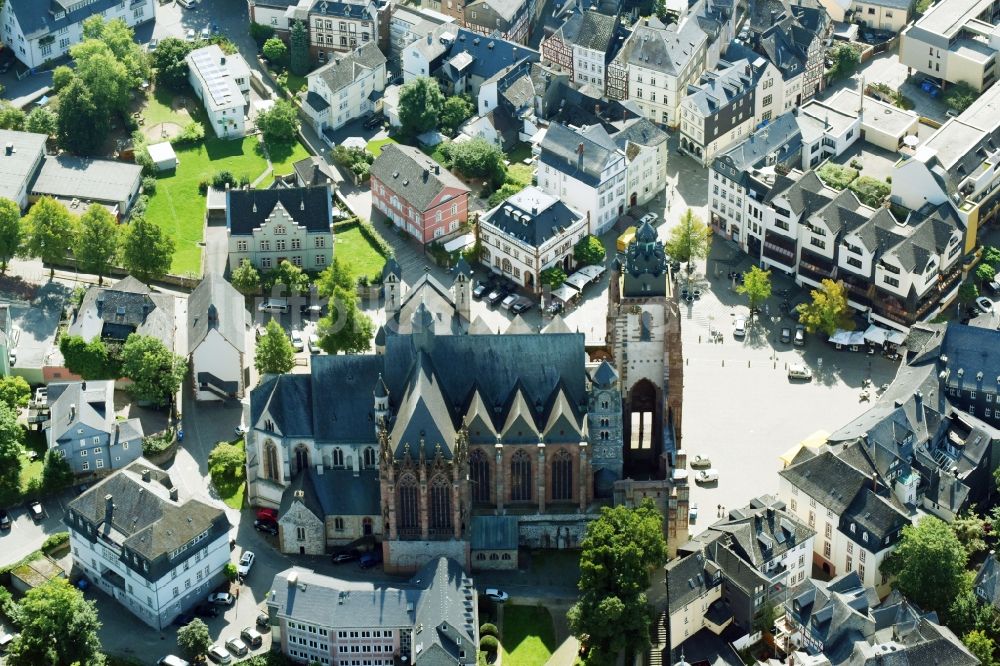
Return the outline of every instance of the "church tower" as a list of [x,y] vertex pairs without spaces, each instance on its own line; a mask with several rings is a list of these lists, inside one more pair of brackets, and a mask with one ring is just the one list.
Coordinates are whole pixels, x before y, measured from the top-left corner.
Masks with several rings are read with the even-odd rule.
[[471,322],[472,279],[473,271],[466,261],[464,256],[460,256],[459,260],[454,268],[455,278],[453,285],[453,294],[456,312],[462,321],[466,323]]
[[401,303],[402,293],[401,268],[395,258],[390,256],[385,263],[382,274],[384,294],[384,307],[386,312],[387,320],[399,312]]

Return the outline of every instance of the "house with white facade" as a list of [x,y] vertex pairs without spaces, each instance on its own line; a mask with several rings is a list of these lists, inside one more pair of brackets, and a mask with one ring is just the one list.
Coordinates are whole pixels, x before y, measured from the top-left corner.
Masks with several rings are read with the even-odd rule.
[[226,222],[229,241],[229,264],[232,270],[246,260],[262,271],[274,270],[284,259],[303,269],[320,271],[333,262],[332,197],[330,185],[273,189],[228,190],[226,194]]
[[72,564],[91,583],[156,630],[166,629],[176,616],[201,602],[224,579],[223,568],[230,562],[229,523],[223,509],[199,499],[181,497],[169,474],[140,457],[127,467],[97,483],[69,502],[64,521],[69,530]]
[[559,265],[568,275],[574,266],[573,251],[576,243],[588,233],[587,217],[556,197],[531,186],[510,197],[496,207],[481,216],[479,229],[481,246],[480,261],[494,272],[506,276],[533,293],[539,293],[543,286],[540,273],[549,267]]
[[83,40],[83,21],[97,14],[109,20],[122,19],[130,28],[155,19],[157,3],[153,0],[9,0],[0,7],[0,39],[26,67],[33,69],[67,55],[70,48]]
[[408,581],[397,583],[346,582],[299,567],[292,567],[275,575],[267,600],[267,609],[273,633],[275,648],[296,661],[320,664],[364,664],[368,666],[392,666],[399,663],[432,666],[470,666],[476,663],[478,652],[478,629],[477,594],[472,580],[455,560],[439,557],[429,562]]
[[900,34],[899,59],[909,70],[948,83],[964,82],[977,91],[986,92],[997,79],[996,56],[998,50],[997,33],[1000,18],[991,3],[986,0],[949,0],[932,4],[916,21],[904,28]]
[[192,370],[191,374],[196,400],[220,400],[243,397],[246,385],[246,370],[249,362],[246,357],[247,333],[250,318],[246,309],[244,296],[220,275],[215,273],[207,273],[200,284],[191,294],[188,300],[188,355]]
[[621,129],[612,135],[614,142],[624,154],[627,166],[626,206],[643,206],[664,190],[666,181],[668,153],[668,134],[647,118],[631,118],[620,123]]
[[561,26],[542,42],[540,48],[544,60],[565,67],[574,83],[591,86],[600,91],[605,91],[607,66],[616,55],[623,42],[625,35],[619,33],[619,16],[602,13],[596,9],[589,9],[585,11],[572,13]]
[[188,79],[195,93],[203,103],[212,131],[220,138],[241,138],[247,134],[247,115],[249,111],[250,69],[240,53],[226,54],[218,45],[212,44],[191,51],[186,57],[189,68]]
[[572,129],[560,123],[554,122],[549,126],[541,143],[538,172],[538,188],[560,199],[572,201],[578,210],[588,218],[589,233],[600,235],[607,231],[625,211],[628,174],[625,156],[604,127],[600,125]]
[[49,383],[47,393],[47,408],[50,416],[42,425],[48,449],[57,451],[69,465],[74,474],[83,476],[102,475],[125,467],[142,455],[143,428],[139,418],[117,420],[114,399],[114,380],[91,380],[78,382]]
[[350,121],[372,113],[379,108],[386,81],[386,58],[374,43],[368,43],[349,53],[332,56],[330,62],[307,76],[308,90],[302,108],[310,120],[315,131],[333,146],[333,131]]

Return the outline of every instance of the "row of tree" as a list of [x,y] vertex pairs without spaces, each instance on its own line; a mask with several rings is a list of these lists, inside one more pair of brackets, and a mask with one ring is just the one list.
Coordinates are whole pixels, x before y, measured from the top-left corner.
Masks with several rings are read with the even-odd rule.
[[80,270],[98,275],[101,282],[111,266],[119,264],[135,277],[146,282],[162,277],[169,270],[175,248],[174,243],[158,226],[137,215],[126,225],[120,226],[108,210],[97,204],[92,204],[77,218],[61,202],[45,196],[33,205],[28,215],[22,217],[17,203],[0,197],[0,271],[5,271],[10,260],[16,256],[37,258],[52,265],[65,263],[71,252]]

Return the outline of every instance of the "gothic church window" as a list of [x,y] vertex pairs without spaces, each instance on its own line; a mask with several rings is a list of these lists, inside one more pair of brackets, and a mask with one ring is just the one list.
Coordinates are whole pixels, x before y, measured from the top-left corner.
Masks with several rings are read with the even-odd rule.
[[551,471],[552,477],[552,498],[554,501],[565,500],[572,500],[572,458],[565,450],[561,450],[554,455]]
[[273,442],[269,441],[265,444],[264,451],[264,474],[265,478],[275,481],[279,481],[279,473],[277,453],[277,448]]
[[375,449],[371,447],[367,447],[364,452],[364,466],[367,468],[376,466],[376,456]]
[[404,532],[416,532],[419,528],[418,497],[417,482],[411,474],[401,477],[397,487],[397,499],[399,522],[399,531]]
[[511,486],[511,501],[530,501],[532,497],[531,488],[532,484],[531,463],[529,456],[525,451],[519,450],[511,457],[511,472],[510,476]]
[[431,503],[430,520],[430,527],[433,530],[448,531],[452,530],[451,497],[451,486],[446,476],[438,475],[431,481],[430,496]]
[[490,473],[489,464],[486,454],[480,449],[476,449],[470,456],[470,481],[473,501],[479,503],[488,503],[490,500]]
[[332,455],[332,463],[333,467],[344,467],[344,457],[343,450],[339,448],[334,448]]

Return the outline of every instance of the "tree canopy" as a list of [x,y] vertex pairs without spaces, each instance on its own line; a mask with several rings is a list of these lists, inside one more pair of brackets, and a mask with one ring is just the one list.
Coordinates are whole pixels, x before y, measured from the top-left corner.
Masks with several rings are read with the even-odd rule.
[[119,360],[116,355],[112,354],[99,336],[88,342],[79,336],[65,335],[60,338],[59,347],[67,368],[71,372],[80,376],[84,379],[115,379],[122,375]]
[[445,103],[445,99],[436,80],[429,77],[419,77],[401,86],[398,109],[399,119],[403,132],[412,135],[417,135],[436,128]]
[[278,100],[272,108],[258,115],[257,120],[257,126],[262,132],[265,142],[269,144],[289,144],[294,142],[300,125],[299,117],[295,108],[289,100]]
[[25,126],[26,131],[43,134],[51,137],[57,134],[58,128],[58,118],[55,112],[51,109],[47,107],[37,107],[28,114],[26,119]]
[[288,49],[284,42],[279,38],[275,37],[271,37],[264,42],[262,49],[262,53],[267,60],[273,63],[278,63],[283,62],[288,53]]
[[280,374],[289,372],[295,366],[295,352],[288,337],[278,322],[272,319],[265,327],[265,331],[257,343],[255,359],[255,366],[260,374]]
[[20,250],[23,234],[22,220],[19,206],[14,202],[8,199],[0,197],[0,272],[5,272],[9,262]]
[[110,129],[110,118],[107,112],[99,108],[89,87],[75,76],[59,94],[59,110],[57,120],[57,142],[60,147],[70,152],[82,155],[90,155],[100,151]]
[[489,179],[494,187],[501,187],[506,177],[507,170],[504,162],[505,156],[499,147],[483,138],[477,137],[470,140],[448,145],[447,154],[453,167],[458,171],[468,177]]
[[666,563],[667,551],[662,526],[662,515],[648,498],[637,509],[621,506],[602,508],[600,517],[588,525],[583,541],[580,561],[579,600],[568,612],[569,625],[576,636],[587,636],[596,663],[613,663],[619,653],[627,649],[640,651],[648,647],[652,611],[646,595],[652,570]]
[[113,261],[118,249],[118,236],[119,228],[117,222],[106,208],[98,204],[91,204],[81,216],[78,225],[73,251],[81,269],[87,272],[97,274],[99,278],[99,283],[103,283],[103,277],[109,266]]
[[133,276],[147,284],[153,280],[160,278],[169,271],[175,249],[174,239],[165,234],[159,226],[141,216],[135,216],[123,230],[120,244],[121,262],[124,268]]
[[850,307],[847,301],[846,287],[842,281],[835,281],[831,279],[823,279],[820,288],[810,291],[811,301],[799,304],[797,308],[800,323],[804,325],[809,334],[820,331],[829,336],[839,329],[850,330],[854,327]]
[[309,35],[305,24],[300,20],[295,20],[291,27],[290,42],[291,46],[290,51],[290,68],[293,73],[300,76],[305,76],[308,72],[310,67],[309,46]]
[[747,297],[749,306],[753,312],[760,304],[768,299],[772,295],[771,272],[761,269],[757,266],[752,266],[750,270],[744,274],[743,282],[735,288],[738,293]]
[[28,406],[31,396],[31,390],[29,385],[23,377],[10,375],[6,377],[0,378],[0,402],[14,409],[20,408]]
[[26,114],[20,109],[15,107],[6,101],[0,101],[0,129],[19,131],[23,131],[26,123]]
[[128,338],[123,346],[121,355],[123,375],[131,380],[130,392],[140,401],[147,401],[158,406],[169,405],[184,378],[186,367],[185,359],[169,350],[160,339],[133,333]]
[[369,350],[374,328],[372,320],[357,307],[357,293],[353,288],[347,289],[336,286],[329,300],[328,314],[319,320],[318,325],[319,344],[322,349],[331,354],[341,353],[361,353]]
[[475,107],[470,97],[458,95],[454,95],[444,100],[439,116],[439,125],[442,131],[450,136],[454,136],[465,121],[472,117],[475,112]]
[[996,647],[994,641],[985,632],[978,630],[973,630],[962,636],[962,641],[965,645],[980,661],[982,666],[995,666],[997,662],[994,657]]
[[238,267],[232,271],[231,278],[231,283],[236,289],[242,293],[247,294],[255,292],[260,286],[261,282],[260,274],[249,260],[243,259]]
[[13,502],[20,496],[20,479],[23,430],[17,420],[17,412],[5,403],[0,403],[0,501],[7,505]]
[[[74,237],[76,221],[63,204],[50,197],[43,197],[34,204],[26,218],[26,236],[23,250],[30,256],[35,257],[46,263],[52,264],[65,262],[69,250]],[[50,266],[50,275],[54,274],[54,266]]]
[[101,666],[104,662],[98,631],[101,626],[94,601],[86,601],[81,593],[65,578],[54,578],[28,591],[19,605],[21,622],[18,633],[8,648],[5,661],[13,666],[36,666],[43,663],[52,666]]
[[574,261],[580,265],[594,265],[603,263],[606,255],[606,252],[602,242],[598,237],[589,234],[581,238],[574,247]]
[[296,266],[286,259],[281,261],[277,269],[273,272],[273,276],[275,284],[282,284],[286,286],[290,294],[298,294],[307,291],[310,283],[309,277],[300,267]]
[[965,569],[967,561],[967,552],[949,525],[933,516],[926,516],[913,525],[904,527],[901,539],[896,548],[882,563],[881,572],[896,577],[895,584],[904,595],[925,610],[934,610],[944,614],[953,600],[959,596],[968,585]]
[[689,272],[693,262],[698,259],[707,257],[711,241],[711,230],[691,209],[687,209],[681,218],[680,223],[671,229],[665,248],[673,260],[689,263]]
[[201,619],[197,618],[177,630],[177,643],[186,658],[193,662],[204,656],[213,642],[207,626]]
[[189,68],[185,59],[193,48],[193,44],[177,38],[169,37],[159,42],[156,49],[152,53],[152,61],[156,71],[156,78],[157,84],[173,90],[181,90],[187,85]]

